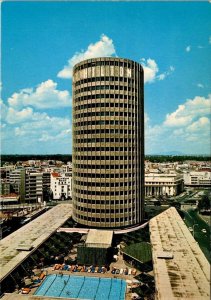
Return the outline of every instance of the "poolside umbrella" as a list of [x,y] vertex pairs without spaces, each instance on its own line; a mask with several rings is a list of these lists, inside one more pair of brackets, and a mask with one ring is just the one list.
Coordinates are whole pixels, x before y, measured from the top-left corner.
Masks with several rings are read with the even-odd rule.
[[139,283],[141,282],[136,279],[132,279],[132,283]]
[[33,282],[31,279],[27,278],[24,280],[25,286],[28,286],[32,284]]
[[140,299],[140,296],[136,293],[132,293],[132,295],[131,299]]
[[130,284],[132,283],[132,280],[127,279],[126,282]]

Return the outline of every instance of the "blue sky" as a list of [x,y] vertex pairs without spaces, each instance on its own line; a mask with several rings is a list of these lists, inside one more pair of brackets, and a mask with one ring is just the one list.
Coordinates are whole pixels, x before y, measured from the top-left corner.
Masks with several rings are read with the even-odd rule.
[[3,154],[32,154],[71,153],[72,144],[71,139],[71,124],[72,120],[71,109],[71,71],[73,64],[83,59],[98,56],[116,56],[131,59],[143,64],[145,75],[145,154],[163,153],[177,151],[186,154],[210,154],[210,146],[211,62],[211,4],[206,2],[24,2],[2,2],[2,75],[1,128],[2,142],[1,149]]

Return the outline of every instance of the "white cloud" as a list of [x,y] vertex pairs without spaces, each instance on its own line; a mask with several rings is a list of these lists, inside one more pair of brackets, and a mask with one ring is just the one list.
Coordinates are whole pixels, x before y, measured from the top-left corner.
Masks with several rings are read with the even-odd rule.
[[13,124],[20,123],[31,120],[33,115],[33,111],[32,108],[28,107],[20,111],[16,111],[15,109],[10,107],[8,110],[7,116],[6,119],[8,123]]
[[160,80],[164,80],[165,78],[173,73],[175,69],[173,66],[170,66],[168,71],[165,72],[157,76],[157,79]]
[[116,53],[114,45],[112,39],[111,39],[107,36],[103,34],[100,39],[100,40],[93,44],[90,44],[85,51],[78,52],[74,55],[68,60],[68,64],[56,75],[59,76],[57,77],[70,79],[72,76],[72,71],[75,64],[83,60],[92,58],[101,57],[107,57],[116,55]]
[[164,80],[165,78],[173,73],[175,69],[173,66],[170,66],[168,71],[163,72],[165,73],[158,74],[159,70],[158,66],[155,60],[154,60],[150,58],[146,60],[147,59],[143,58],[141,60],[142,67],[143,65],[144,73],[144,82],[147,83],[151,83],[155,81],[156,80]]
[[1,114],[0,112],[1,123],[4,119],[5,121],[5,119],[7,115],[8,108],[7,107],[3,101],[3,100],[0,99],[0,110]]
[[55,108],[62,107],[66,107],[71,105],[71,97],[68,91],[66,90],[61,91],[57,89],[57,83],[50,79],[46,81],[41,83],[34,89],[33,88],[23,89],[18,93],[14,93],[8,100],[9,107],[10,106],[16,108],[21,108],[25,106],[32,106],[38,109]]
[[145,122],[146,153],[157,153],[177,150],[189,154],[209,154],[211,145],[210,130],[211,121],[210,120],[211,97],[209,94],[208,97],[203,97],[197,96],[192,99],[187,99],[184,103],[179,105],[175,111],[166,115],[165,122],[151,126],[149,117],[147,114],[147,122]]
[[143,65],[144,73],[144,80],[145,84],[147,82],[152,82],[154,81],[159,70],[157,64],[154,60],[150,58],[146,60],[142,58],[141,61],[142,67]]
[[186,52],[190,52],[191,50],[191,46],[189,46],[191,45],[187,46],[185,50]]
[[48,115],[44,113],[43,114],[39,114],[35,113],[35,116],[31,122],[30,121],[26,121],[22,123],[16,125],[14,129],[14,133],[16,137],[23,137],[27,138],[30,143],[34,140],[34,141],[41,142],[53,141],[56,143],[60,138],[60,140],[68,138],[70,143],[71,139],[70,133],[71,131],[71,124],[69,119],[65,118],[55,117],[51,117]]
[[205,131],[210,129],[210,122],[209,118],[205,117],[202,117],[200,118],[187,127],[186,131],[189,132],[200,132]]
[[204,85],[200,83],[199,84],[198,82],[197,87],[202,88],[204,88]]
[[54,140],[59,141],[57,140],[62,140],[67,138],[71,139],[71,129],[65,129],[63,130],[56,135],[49,134],[49,132],[43,132],[41,138],[40,136],[39,141],[44,142],[46,142],[52,140],[52,141]]
[[[71,123],[69,118],[51,116],[44,112],[37,112],[31,107],[27,106],[19,109],[12,101],[12,103],[8,101],[8,104],[12,104],[14,106],[7,106],[1,100],[0,102],[4,118],[4,122],[1,127],[2,127],[1,137],[2,139],[2,152],[9,153],[43,153],[47,151],[50,153],[69,153],[71,144]],[[43,87],[41,84],[40,86],[41,90]],[[24,105],[24,101],[20,104]],[[47,149],[46,147],[46,143],[48,143]],[[40,91],[41,95],[44,92]]]
[[197,118],[205,116],[210,114],[211,100],[211,95],[209,95],[207,99],[203,97],[197,96],[192,100],[191,99],[186,101],[185,104],[179,105],[175,112],[168,114],[167,113],[166,119],[163,125],[175,127],[185,126],[189,124],[194,120]]
[[[72,71],[75,64],[83,60],[92,58],[101,57],[105,57],[116,56],[116,51],[112,39],[111,39],[105,35],[102,35],[100,39],[100,40],[93,44],[90,44],[86,50],[84,51],[79,52],[72,56],[68,61],[68,63],[62,70],[58,72],[57,76],[61,78],[71,79],[72,77]],[[158,74],[159,69],[157,64],[156,61],[150,58],[147,59],[143,58],[140,60],[144,70],[144,82],[151,82],[155,81],[155,79],[159,80],[163,80],[168,76],[174,71],[174,67],[170,66],[169,70],[165,72],[162,74]]]
[[179,105],[177,110],[174,112],[170,114],[167,114],[166,119],[164,123],[165,125],[170,126],[174,126],[178,127],[186,125],[192,120],[191,116],[189,116],[185,114],[185,106],[183,105]]

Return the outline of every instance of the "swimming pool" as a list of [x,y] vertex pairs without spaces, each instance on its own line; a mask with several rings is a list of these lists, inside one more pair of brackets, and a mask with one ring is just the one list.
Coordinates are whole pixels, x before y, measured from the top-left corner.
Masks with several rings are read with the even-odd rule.
[[40,296],[71,298],[81,299],[108,300],[125,300],[126,284],[125,280],[114,278],[84,277],[86,276],[75,276],[52,274],[53,275],[48,275],[40,287],[36,290],[35,295]]

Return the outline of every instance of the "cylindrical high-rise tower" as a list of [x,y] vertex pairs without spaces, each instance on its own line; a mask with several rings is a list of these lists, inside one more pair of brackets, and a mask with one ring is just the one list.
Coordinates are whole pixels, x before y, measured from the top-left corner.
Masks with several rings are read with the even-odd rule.
[[112,58],[96,58],[86,60],[75,65],[73,72],[73,187],[72,195],[73,201],[73,217],[76,222],[92,227],[109,228],[125,227],[140,224],[143,219],[144,191],[144,113],[143,70],[141,65],[128,59]]

